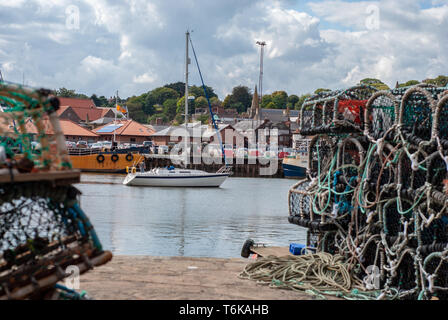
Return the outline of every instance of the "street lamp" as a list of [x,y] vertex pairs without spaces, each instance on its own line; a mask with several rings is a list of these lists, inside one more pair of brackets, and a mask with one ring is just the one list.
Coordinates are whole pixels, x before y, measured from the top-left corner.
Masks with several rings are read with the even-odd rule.
[[263,61],[264,47],[266,44],[266,42],[262,41],[257,41],[256,44],[259,45],[260,45],[260,66],[259,83],[260,97],[260,101],[262,101],[262,86],[263,68]]

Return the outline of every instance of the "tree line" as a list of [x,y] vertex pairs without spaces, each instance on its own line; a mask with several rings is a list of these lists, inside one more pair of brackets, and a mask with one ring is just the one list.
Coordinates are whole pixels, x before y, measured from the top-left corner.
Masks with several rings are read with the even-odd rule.
[[[126,105],[131,118],[141,123],[150,123],[160,117],[164,123],[181,124],[184,120],[185,92],[185,83],[181,82],[175,82],[159,87],[137,96],[132,96],[125,99],[118,98],[118,103]],[[189,114],[193,114],[200,109],[204,109],[208,108],[207,96],[211,105],[221,107],[225,109],[235,109],[237,113],[241,114],[247,112],[252,103],[253,91],[246,86],[240,85],[233,88],[231,93],[226,96],[223,101],[220,100],[212,87],[206,86],[204,91],[202,86],[192,85],[189,89]],[[288,95],[287,91],[279,90],[262,96],[260,103],[260,108],[273,109],[300,109],[306,98],[312,95],[309,93],[300,95],[294,94]],[[115,97],[107,99],[105,96],[98,96],[93,93],[90,97],[65,88],[61,88],[55,91],[58,96],[65,97],[92,99],[97,106],[102,107],[115,107]],[[443,87],[448,84],[448,76],[441,75],[433,79],[426,79],[422,81],[412,80],[402,83],[396,83],[396,87],[402,87],[411,86],[420,83],[426,83]],[[358,84],[363,84],[370,85],[380,90],[387,90],[391,88],[378,79],[372,78],[364,78]],[[204,122],[209,121],[207,112],[198,119]],[[325,88],[317,88],[313,94],[332,90]]]

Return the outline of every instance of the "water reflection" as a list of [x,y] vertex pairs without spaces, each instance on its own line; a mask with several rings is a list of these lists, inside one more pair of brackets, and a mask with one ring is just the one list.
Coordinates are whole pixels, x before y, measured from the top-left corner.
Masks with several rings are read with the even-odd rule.
[[242,245],[247,238],[270,245],[288,246],[290,242],[304,242],[306,238],[306,230],[288,223],[287,218],[288,213],[287,194],[290,187],[296,181],[281,179],[230,178],[219,188],[164,188],[130,187],[122,185],[123,175],[82,174],[81,183],[76,186],[82,191],[81,204],[93,223],[105,248],[112,250],[116,254],[164,256],[225,257],[239,257]]

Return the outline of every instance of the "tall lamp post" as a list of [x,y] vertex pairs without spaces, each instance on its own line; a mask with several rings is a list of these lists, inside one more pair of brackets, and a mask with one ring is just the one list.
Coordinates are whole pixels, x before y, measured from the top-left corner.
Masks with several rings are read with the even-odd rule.
[[260,46],[260,65],[259,84],[260,98],[260,102],[262,101],[262,97],[263,93],[262,88],[263,68],[263,63],[264,47],[266,44],[266,42],[264,41],[257,41],[256,44]]

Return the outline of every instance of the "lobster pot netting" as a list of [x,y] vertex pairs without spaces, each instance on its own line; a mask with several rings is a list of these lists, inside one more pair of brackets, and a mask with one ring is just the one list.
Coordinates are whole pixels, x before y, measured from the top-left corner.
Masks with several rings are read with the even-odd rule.
[[59,107],[59,100],[48,90],[41,89],[36,90],[9,83],[0,82],[0,244],[0,299],[22,299],[46,297],[48,292],[53,292],[55,284],[67,276],[65,269],[69,266],[77,266],[82,273],[96,265],[103,264],[112,258],[110,252],[104,251],[89,220],[79,206],[77,199],[80,192],[70,184],[79,182],[80,171],[72,170],[59,120],[56,112]]
[[323,121],[324,114],[323,111],[323,106],[321,105],[315,104],[313,107],[313,115],[312,122],[311,126],[314,127],[322,126],[324,124]]
[[[438,120],[437,118],[438,124],[438,130],[437,134],[440,139],[446,141],[448,141],[448,101],[444,100],[447,101],[442,103],[439,105]],[[446,99],[448,100],[448,95]]]
[[369,117],[366,121],[370,123],[370,130],[369,132],[374,139],[378,139],[383,137],[390,128],[394,125],[395,121],[395,106],[394,101],[389,97],[385,96],[381,96],[373,102],[370,112]]
[[40,245],[59,240],[74,232],[75,229],[72,221],[68,216],[66,210],[61,204],[58,197],[64,197],[67,192],[66,188],[60,188],[57,190],[52,190],[36,183],[31,183],[27,184],[17,184],[8,188],[3,185],[1,191],[0,220],[0,253],[15,251],[13,250],[23,244],[28,244],[34,241],[43,241]]
[[20,171],[27,172],[31,171],[34,166],[37,169],[49,169],[53,170],[66,169],[70,169],[71,165],[68,157],[64,138],[56,112],[59,107],[59,101],[57,98],[50,96],[50,91],[42,89],[38,90],[34,90],[17,85],[0,82],[0,107],[2,112],[0,112],[0,145],[6,154],[6,156],[14,162],[14,166]]
[[432,110],[430,105],[425,96],[417,93],[412,95],[410,99],[406,101],[403,107],[403,117],[402,122],[403,128],[409,132],[413,135],[427,141],[431,139],[432,114]]
[[[446,89],[418,85],[413,87],[378,92],[374,90],[358,88],[328,93],[326,99],[338,98],[337,120],[351,123],[366,130],[348,131],[348,125],[338,132],[331,127],[309,128],[307,132],[316,132],[310,143],[307,181],[294,185],[289,194],[290,211],[289,222],[308,228],[308,244],[314,245],[316,250],[343,255],[353,277],[363,280],[364,290],[373,288],[368,282],[369,268],[376,267],[379,271],[379,286],[375,288],[378,297],[406,299],[446,299],[448,290],[448,171],[448,142],[448,113]],[[323,97],[314,97],[321,105]],[[313,96],[306,102],[313,105]],[[314,120],[314,124],[325,123]]]
[[326,174],[330,168],[334,155],[334,148],[332,138],[316,136],[310,141],[308,154],[309,158],[308,171],[311,178],[317,178],[319,174],[322,175]]

